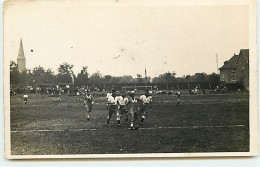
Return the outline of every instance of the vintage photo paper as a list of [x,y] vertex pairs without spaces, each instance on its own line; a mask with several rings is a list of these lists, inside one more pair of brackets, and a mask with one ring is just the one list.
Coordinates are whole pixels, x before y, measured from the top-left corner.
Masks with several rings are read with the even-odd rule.
[[6,0],[4,4],[4,70],[5,156],[9,159],[60,158],[150,158],[240,156],[258,156],[257,81],[256,18],[256,0],[167,0],[163,1],[155,0],[101,0],[97,1],[93,0],[33,0]]

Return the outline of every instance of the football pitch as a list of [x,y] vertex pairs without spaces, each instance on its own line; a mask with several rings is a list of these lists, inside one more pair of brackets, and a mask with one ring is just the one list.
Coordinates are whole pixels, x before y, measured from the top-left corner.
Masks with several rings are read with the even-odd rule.
[[106,118],[108,114],[105,97],[94,97],[94,103],[89,122],[87,119],[87,113],[82,100],[76,100],[74,96],[62,96],[62,102],[58,101],[57,98],[38,94],[29,94],[28,102],[25,106],[21,95],[12,96],[10,105],[11,111],[11,155],[52,155],[75,154],[115,154],[138,153],[182,153],[215,152],[249,152],[249,94],[197,95],[183,95],[179,106],[176,106],[176,96],[172,95],[154,96],[152,107],[149,111],[143,126],[136,130],[129,130],[129,122],[125,123],[125,117],[121,117],[122,127],[117,127],[116,120],[116,116],[113,116],[109,125],[106,124]]

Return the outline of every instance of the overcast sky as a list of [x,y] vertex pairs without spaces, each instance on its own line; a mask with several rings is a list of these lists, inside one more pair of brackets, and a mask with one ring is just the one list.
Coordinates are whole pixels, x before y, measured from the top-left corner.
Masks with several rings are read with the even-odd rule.
[[80,5],[76,3],[60,3],[58,6],[51,3],[37,3],[29,0],[28,3],[22,3],[10,6],[6,11],[4,20],[5,42],[5,59],[17,60],[20,39],[22,37],[27,66],[30,69],[39,65],[45,68],[50,68],[56,72],[61,63],[66,62],[74,65],[74,72],[79,73],[83,66],[88,66],[88,72],[92,74],[98,70],[104,75],[108,74],[117,76],[142,74],[144,76],[145,67],[148,75],[153,77],[166,72],[176,72],[178,76],[193,74],[197,72],[204,72],[208,73],[217,72],[216,57],[218,53],[219,61],[219,67],[235,53],[238,54],[240,49],[247,49],[249,46],[248,37],[249,39],[248,6],[116,6],[92,6]]

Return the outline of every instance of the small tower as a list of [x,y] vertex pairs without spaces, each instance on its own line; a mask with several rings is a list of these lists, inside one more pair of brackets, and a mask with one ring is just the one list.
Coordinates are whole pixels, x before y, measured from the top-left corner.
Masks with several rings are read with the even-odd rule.
[[26,60],[24,54],[23,46],[22,42],[22,38],[20,41],[20,45],[17,59],[18,69],[19,67],[19,72],[22,72],[26,71]]

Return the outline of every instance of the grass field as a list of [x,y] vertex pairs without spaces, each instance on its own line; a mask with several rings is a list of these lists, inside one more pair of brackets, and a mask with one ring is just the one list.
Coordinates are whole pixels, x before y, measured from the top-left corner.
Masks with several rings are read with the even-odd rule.
[[153,101],[153,105],[149,112],[144,124],[139,130],[129,130],[129,124],[125,124],[125,117],[122,117],[122,127],[117,127],[116,122],[116,118],[114,115],[111,122],[107,127],[106,120],[108,112],[105,108],[106,104],[106,98],[94,98],[95,102],[91,115],[91,120],[87,121],[87,115],[82,101],[77,100],[73,97],[63,96],[61,102],[57,101],[57,98],[44,95],[30,94],[28,102],[25,106],[21,95],[11,96],[11,155],[18,155],[88,154],[92,153],[96,154],[155,153],[176,153],[199,152],[245,152],[249,151],[249,94],[244,94],[238,95],[234,94],[216,95],[183,95],[180,106],[175,106],[176,102],[176,96],[154,96]]

